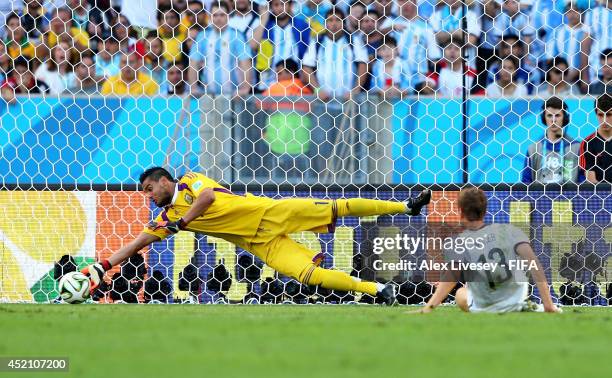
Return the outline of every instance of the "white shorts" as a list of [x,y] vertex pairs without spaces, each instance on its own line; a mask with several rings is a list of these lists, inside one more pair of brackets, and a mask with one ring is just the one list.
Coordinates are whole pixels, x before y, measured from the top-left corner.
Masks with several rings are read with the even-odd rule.
[[472,292],[469,289],[469,284],[467,291],[467,300],[469,312],[480,313],[494,313],[517,312],[527,311],[534,312],[543,312],[543,305],[534,303],[527,300],[527,293],[528,285],[526,284],[523,290],[518,291],[513,295],[491,304],[487,306],[479,306],[475,303]]

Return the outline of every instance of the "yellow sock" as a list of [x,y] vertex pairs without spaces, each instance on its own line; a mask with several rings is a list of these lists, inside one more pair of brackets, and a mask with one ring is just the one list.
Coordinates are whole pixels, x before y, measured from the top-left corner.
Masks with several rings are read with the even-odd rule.
[[355,198],[350,199],[340,199],[336,200],[338,212],[338,217],[351,216],[359,216],[386,215],[402,213],[406,212],[406,204],[401,202]]
[[313,265],[299,276],[301,282],[311,285],[320,285],[325,288],[334,290],[345,291],[354,291],[376,295],[377,291],[375,282],[359,281],[344,272],[335,270],[324,269]]

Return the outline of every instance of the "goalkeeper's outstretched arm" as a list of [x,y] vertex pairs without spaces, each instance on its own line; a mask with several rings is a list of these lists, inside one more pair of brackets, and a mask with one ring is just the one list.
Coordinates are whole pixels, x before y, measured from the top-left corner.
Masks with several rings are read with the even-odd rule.
[[121,248],[107,259],[88,266],[83,269],[82,273],[86,274],[90,279],[91,283],[91,289],[94,290],[100,283],[106,271],[119,264],[139,251],[152,243],[160,240],[160,237],[142,232],[138,237]]

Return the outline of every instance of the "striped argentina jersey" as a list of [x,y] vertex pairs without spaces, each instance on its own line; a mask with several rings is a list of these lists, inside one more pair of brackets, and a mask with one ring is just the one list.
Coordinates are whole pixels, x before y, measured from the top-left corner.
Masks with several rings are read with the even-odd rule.
[[[447,260],[453,259],[468,263],[497,263],[494,269],[485,269],[464,271],[464,276],[468,292],[468,304],[470,312],[497,312],[520,311],[527,297],[528,281],[524,271],[516,268],[510,261],[515,261],[521,259],[516,252],[516,248],[523,243],[529,243],[529,239],[522,230],[510,224],[488,224],[476,230],[465,230],[456,238],[455,251],[445,251]],[[464,251],[458,248],[461,238],[464,242]],[[470,247],[466,241],[473,240]]]
[[594,44],[592,50],[596,55],[607,48],[612,47],[612,9],[600,5],[594,8],[587,13],[585,23],[590,29],[594,40]]
[[202,72],[201,79],[206,85],[207,92],[213,94],[231,94],[236,92],[240,81],[240,77],[238,69],[238,62],[251,59],[251,53],[243,34],[234,28],[228,27],[221,31],[211,26],[209,26],[198,34],[189,55],[190,60],[199,61],[203,62],[204,66]]
[[342,96],[348,94],[355,86],[358,82],[357,69],[357,63],[368,63],[368,55],[361,39],[357,38],[353,39],[353,45],[346,34],[336,40],[324,35],[317,40],[312,39],[303,60],[303,65],[316,69],[316,76],[320,85],[320,89],[330,93],[334,96]]
[[549,40],[546,49],[546,54],[548,58],[553,58],[559,56],[566,59],[571,69],[580,69],[580,47],[581,43],[589,34],[589,27],[585,25],[581,25],[576,28],[570,27],[567,23],[557,28]]
[[426,75],[428,71],[428,52],[432,46],[436,46],[435,36],[431,27],[426,21],[407,21],[401,24],[406,28],[397,34],[397,43],[399,50],[399,56],[403,61],[408,62],[414,74],[422,75]]
[[593,42],[591,49],[591,54],[589,58],[589,65],[592,78],[593,77],[597,77],[600,69],[600,53],[607,48],[612,47],[612,10],[602,5],[600,5],[587,12],[585,23],[589,28]]

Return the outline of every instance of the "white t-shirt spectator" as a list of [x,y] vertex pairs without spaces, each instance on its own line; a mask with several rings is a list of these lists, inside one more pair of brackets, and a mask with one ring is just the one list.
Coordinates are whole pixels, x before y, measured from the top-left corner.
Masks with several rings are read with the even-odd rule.
[[131,25],[151,29],[155,29],[158,27],[157,16],[157,0],[123,0],[121,6],[121,14],[125,15],[129,21]]
[[[441,68],[439,73],[433,73],[428,76],[428,80],[433,83],[436,89],[436,93],[438,96],[454,98],[457,97],[461,97],[463,92],[463,79],[464,77],[463,70],[454,71],[447,67]],[[466,71],[468,94],[476,77],[476,73],[474,69],[468,68]]]
[[517,83],[515,90],[512,94],[505,95],[502,89],[497,82],[493,82],[486,87],[485,92],[486,96],[489,97],[499,98],[502,97],[524,97],[528,95],[528,91],[526,86],[521,83]]
[[357,73],[357,63],[368,63],[368,54],[360,39],[354,39],[351,45],[346,35],[334,41],[329,36],[324,36],[319,39],[320,43],[315,39],[311,40],[307,51],[304,56],[303,65],[316,69],[316,76],[321,89],[337,97],[343,96],[350,92],[355,86],[358,80]]
[[47,64],[41,64],[37,69],[34,74],[37,80],[44,81],[49,87],[49,94],[60,94],[68,88],[70,83],[74,80],[74,73],[70,72],[62,75],[59,71],[50,71]]

